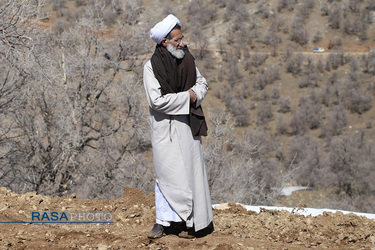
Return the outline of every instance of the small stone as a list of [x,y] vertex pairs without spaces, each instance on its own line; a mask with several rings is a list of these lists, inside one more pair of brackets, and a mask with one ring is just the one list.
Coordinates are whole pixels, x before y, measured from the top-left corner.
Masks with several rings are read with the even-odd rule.
[[105,250],[109,248],[107,245],[103,245],[99,244],[98,246],[98,250]]

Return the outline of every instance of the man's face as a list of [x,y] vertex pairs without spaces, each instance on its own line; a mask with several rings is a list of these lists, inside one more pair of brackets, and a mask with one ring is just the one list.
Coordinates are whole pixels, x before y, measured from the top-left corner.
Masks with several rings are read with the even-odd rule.
[[172,38],[169,40],[170,44],[178,49],[180,49],[184,47],[182,31],[179,29],[173,29],[170,34]]
[[171,54],[175,57],[179,59],[181,59],[184,57],[184,53],[183,48],[184,47],[182,31],[179,29],[175,29],[171,31],[170,36],[171,34],[171,39],[165,39],[163,42],[163,44]]

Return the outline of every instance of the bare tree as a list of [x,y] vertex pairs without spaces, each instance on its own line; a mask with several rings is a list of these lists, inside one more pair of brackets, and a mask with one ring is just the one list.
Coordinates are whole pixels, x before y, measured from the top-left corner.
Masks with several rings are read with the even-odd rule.
[[309,37],[308,39],[309,34],[308,32],[304,27],[304,21],[300,16],[296,17],[292,20],[290,31],[290,39],[301,45],[304,45],[308,43]]
[[313,91],[309,96],[309,100],[305,97],[301,97],[299,102],[300,104],[299,110],[293,114],[290,124],[291,129],[293,134],[301,134],[305,133],[309,129],[316,129],[320,127],[321,123],[322,109],[321,109],[319,100],[315,100],[314,93]]
[[[247,204],[271,204],[276,198],[285,183],[287,172],[283,173],[281,165],[269,156],[275,147],[271,137],[263,131],[249,131],[237,136],[234,132],[233,128],[234,124],[231,116],[219,110],[213,110],[210,114],[210,123],[212,127],[210,130],[210,139],[206,141],[206,145],[204,151],[207,169],[207,173],[213,201],[217,203],[230,201],[241,202]],[[279,175],[273,175],[274,171],[280,173]]]
[[375,75],[375,53],[371,53],[367,55],[365,55],[362,57],[362,61],[365,73],[369,73],[373,75]]
[[289,145],[291,157],[295,157],[293,162],[294,166],[294,177],[299,185],[308,186],[315,186],[319,180],[319,176],[321,171],[322,165],[322,153],[319,148],[319,144],[317,140],[312,138],[308,134],[304,135],[297,136],[293,139]]
[[266,68],[260,70],[260,71],[256,77],[254,83],[254,88],[257,89],[263,90],[264,89],[266,85],[273,83],[275,80],[280,79],[280,77],[279,66],[276,64],[272,64],[274,65],[270,65],[270,67],[266,69]]
[[[373,184],[373,175],[369,168],[374,159],[373,148],[373,143],[367,141],[363,130],[356,133],[354,133],[334,138],[330,146],[331,149],[324,170],[321,175],[321,181],[325,186],[334,184],[338,187],[340,192],[343,192],[344,196],[343,198],[348,198],[348,202],[337,204],[340,207],[347,209],[357,209],[366,202],[356,202],[359,198],[365,201],[373,198],[375,187]],[[360,208],[364,211],[371,211],[375,208],[371,207],[365,207]]]
[[331,28],[335,29],[339,29],[341,24],[341,9],[340,4],[336,3],[332,4],[330,9],[329,12],[329,20]]
[[336,136],[340,134],[341,134],[342,129],[347,125],[348,121],[347,120],[347,116],[344,107],[341,105],[335,107],[333,114],[332,114],[329,123],[330,121],[330,128],[332,135],[332,136]]
[[[135,154],[150,147],[148,132],[147,116],[142,101],[141,75],[135,71],[120,70],[104,57],[97,44],[99,40],[96,24],[101,22],[95,19],[85,27],[85,35],[74,25],[60,33],[50,34],[47,29],[42,32],[34,32],[34,27],[25,25],[21,21],[12,23],[14,30],[20,32],[16,40],[12,37],[3,37],[2,51],[6,51],[4,45],[9,47],[8,55],[17,54],[18,58],[8,56],[6,60],[18,63],[8,64],[5,86],[11,83],[16,87],[8,88],[0,102],[5,104],[1,115],[7,123],[0,127],[3,131],[1,139],[0,158],[3,167],[0,171],[0,184],[19,192],[34,191],[40,193],[60,195],[75,190],[81,195],[80,188],[91,181],[93,187],[87,197],[113,197],[121,195],[123,185],[115,174],[124,158]],[[39,7],[31,4],[35,1],[30,1],[26,9],[16,4],[8,4],[5,9],[11,12],[16,11],[15,21],[33,17]],[[120,55],[119,41],[101,41],[101,43],[117,49],[116,55]],[[103,19],[103,15],[92,15],[99,8],[94,8],[82,15],[86,18],[96,18]],[[143,64],[143,61],[129,60],[129,67],[135,63]],[[10,46],[13,42],[17,46]],[[14,89],[18,92],[12,94]],[[30,15],[25,17],[20,15]]]
[[287,72],[289,72],[293,74],[293,75],[297,75],[301,73],[302,71],[302,66],[304,58],[304,56],[300,53],[296,55],[294,55],[288,58],[286,62],[286,66]]
[[12,118],[18,109],[18,103],[22,102],[25,94],[23,88],[28,85],[29,79],[33,77],[32,71],[28,62],[29,60],[28,55],[33,51],[33,42],[38,32],[37,19],[39,11],[43,5],[43,1],[35,4],[31,1],[18,2],[12,1],[1,2],[0,23],[0,64],[1,70],[5,73],[1,76],[0,99],[0,115],[1,119],[0,132],[0,162],[2,167],[0,169],[0,180],[3,186],[8,185],[12,185],[18,178],[19,171],[22,165],[17,162],[16,158],[12,160],[13,166],[8,164],[10,155],[22,156],[23,152],[19,152],[15,146],[19,145],[22,136],[18,132],[22,133],[21,129],[18,129],[16,123]]
[[373,104],[372,103],[372,97],[364,93],[361,93],[361,91],[357,89],[346,88],[343,94],[345,106],[352,112],[361,114],[371,109]]

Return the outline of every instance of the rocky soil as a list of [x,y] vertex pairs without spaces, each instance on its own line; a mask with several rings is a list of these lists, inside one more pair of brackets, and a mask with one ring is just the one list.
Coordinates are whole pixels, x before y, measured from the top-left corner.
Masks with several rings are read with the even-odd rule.
[[124,188],[124,194],[121,198],[114,200],[77,200],[74,195],[63,197],[53,197],[38,195],[34,193],[16,194],[4,188],[0,188],[0,222],[18,222],[31,221],[31,213],[35,211],[113,211],[114,224],[48,224],[14,223],[0,223],[0,249],[166,249],[297,249],[305,249],[309,248],[322,249],[375,249],[375,220],[357,216],[353,214],[345,215],[339,212],[335,213],[328,213],[315,217],[306,217],[282,211],[263,210],[259,213],[247,211],[240,205],[231,203],[218,206],[214,210],[214,219],[215,231],[206,237],[193,239],[182,239],[174,235],[170,235],[154,240],[148,240],[147,235],[153,225],[155,218],[154,196],[145,194],[136,189]]

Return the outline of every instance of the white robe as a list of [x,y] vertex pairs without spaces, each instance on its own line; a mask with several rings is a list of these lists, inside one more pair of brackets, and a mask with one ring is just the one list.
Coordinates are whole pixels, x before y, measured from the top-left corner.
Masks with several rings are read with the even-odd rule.
[[[196,231],[200,230],[208,226],[213,218],[210,195],[203,156],[201,137],[193,137],[191,131],[189,124],[190,96],[187,91],[162,95],[160,89],[160,85],[153,72],[152,66],[149,60],[144,67],[143,79],[150,110],[151,139],[153,151],[153,160],[155,168],[156,178],[159,187],[167,201],[180,217],[191,227],[193,223]],[[207,82],[196,67],[197,79],[195,84],[192,88],[197,96],[196,105],[200,105],[206,94],[208,89]]]

